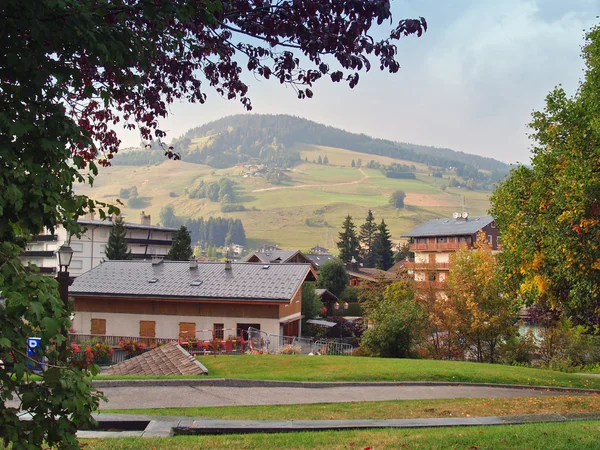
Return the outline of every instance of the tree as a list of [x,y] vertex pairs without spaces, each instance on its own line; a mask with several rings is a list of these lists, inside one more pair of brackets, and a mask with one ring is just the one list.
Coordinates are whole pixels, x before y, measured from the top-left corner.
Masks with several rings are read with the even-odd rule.
[[159,220],[162,225],[166,227],[171,227],[175,228],[179,226],[181,222],[179,218],[176,217],[173,205],[167,205],[162,207],[159,213]]
[[352,168],[356,167],[356,164],[354,158],[351,163],[351,167],[354,167]]
[[110,233],[105,251],[106,258],[110,260],[128,260],[132,259],[131,252],[128,247],[128,244],[126,238],[127,231],[124,225],[124,219],[119,215],[114,222],[113,228]]
[[458,335],[463,338],[466,350],[473,351],[478,362],[495,362],[499,345],[514,334],[514,317],[517,312],[513,308],[508,296],[502,293],[498,275],[498,263],[487,241],[487,237],[484,232],[480,230],[474,250],[463,248],[452,255],[453,260],[448,282],[450,300],[447,304],[448,314],[454,317],[455,330]]
[[372,258],[375,266],[380,269],[385,270],[389,269],[394,263],[394,257],[392,249],[391,236],[383,219],[377,228],[377,232],[374,239],[373,244]]
[[340,259],[333,259],[323,263],[320,267],[318,285],[321,288],[328,290],[338,297],[341,296],[349,282],[349,277],[344,264]]
[[317,163],[319,164],[323,164],[323,161],[321,156],[319,154]]
[[365,305],[367,319],[373,323],[373,327],[366,330],[362,336],[360,346],[364,351],[373,356],[392,358],[404,358],[413,356],[415,346],[421,339],[427,313],[415,300],[415,292],[407,281],[398,281],[386,287],[378,297]]
[[599,160],[600,136],[598,132],[598,116],[600,109],[600,28],[594,27],[587,34],[582,54],[586,65],[585,76],[576,94],[569,99],[562,88],[557,88],[547,96],[544,110],[533,113],[531,137],[535,143],[530,167],[520,166],[512,170],[506,180],[499,183],[491,198],[491,212],[501,233],[503,250],[500,257],[505,283],[503,288],[506,294],[519,298],[523,304],[530,305],[534,303],[560,312],[577,324],[592,326],[600,325],[598,311],[600,307],[600,208]]
[[363,263],[365,267],[374,267],[373,250],[373,246],[377,231],[377,227],[371,210],[369,210],[364,224],[360,228],[359,238],[360,244],[360,249]]
[[167,258],[174,261],[189,261],[192,257],[194,252],[191,246],[191,239],[190,234],[186,227],[187,226],[182,225],[175,234],[173,238],[171,250],[168,253]]
[[390,197],[389,199],[389,203],[398,209],[403,209],[405,205],[403,200],[407,197],[406,196],[405,192],[401,190],[396,190]]
[[353,257],[358,261],[360,247],[358,238],[356,234],[355,226],[352,221],[352,218],[349,214],[345,219],[342,225],[342,232],[339,233],[339,241],[336,243],[339,250],[339,257],[342,262],[346,262],[351,261]]
[[327,155],[325,155],[323,159],[323,164],[329,164],[329,161]]
[[302,314],[304,317],[304,321],[312,319],[320,315],[321,309],[324,305],[320,298],[317,294],[315,290],[315,283],[311,282],[305,282],[302,286]]
[[[399,71],[395,41],[406,35],[421,35],[426,28],[424,19],[402,20],[386,40],[376,41],[369,34],[372,25],[391,18],[388,1],[349,4],[341,0],[263,2],[257,6],[252,0],[219,1],[171,0],[114,2],[65,0],[58,2],[24,2],[5,0],[0,11],[3,62],[0,66],[0,158],[3,169],[0,179],[0,290],[5,301],[0,320],[0,359],[14,361],[14,372],[0,371],[0,425],[3,441],[16,447],[39,448],[43,445],[78,448],[74,429],[89,422],[91,411],[97,407],[100,396],[92,391],[87,370],[65,364],[69,351],[62,351],[70,326],[69,313],[60,299],[55,281],[44,277],[33,267],[27,272],[19,259],[28,238],[61,223],[72,236],[82,232],[76,218],[97,208],[102,219],[120,211],[116,208],[75,193],[72,186],[77,182],[92,184],[99,165],[109,165],[120,144],[114,126],[121,122],[129,131],[138,127],[143,140],[148,146],[153,138],[167,157],[178,159],[178,155],[163,143],[164,134],[158,120],[168,114],[170,104],[180,99],[203,103],[208,99],[203,88],[210,86],[227,99],[239,99],[246,109],[252,109],[247,86],[242,80],[244,67],[259,77],[291,84],[299,98],[312,98],[312,85],[327,75],[334,83],[344,80],[353,88],[359,80],[358,71],[370,69],[369,54],[377,58],[380,67],[393,73]],[[30,383],[26,355],[26,337],[39,332],[42,352],[53,365],[41,377],[40,383]],[[32,422],[18,421],[19,409],[6,408],[5,401],[17,392],[22,397],[21,411],[32,413]],[[328,54],[345,72],[333,69],[321,59]],[[311,68],[301,67],[298,55],[304,55]]]

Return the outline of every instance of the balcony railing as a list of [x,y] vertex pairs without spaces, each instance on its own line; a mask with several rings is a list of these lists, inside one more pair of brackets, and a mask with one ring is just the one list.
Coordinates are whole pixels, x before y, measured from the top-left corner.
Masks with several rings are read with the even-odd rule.
[[153,344],[172,342],[178,342],[178,339],[174,338],[160,338],[140,337],[124,336],[102,335],[83,334],[73,333],[69,333],[70,342],[74,342],[78,344],[88,343],[93,341],[106,343],[112,347],[118,348],[120,341],[128,341],[126,340],[141,342],[149,346]]
[[48,242],[57,241],[59,237],[55,234],[51,234],[53,235],[36,235],[32,237],[32,242]]
[[29,250],[21,253],[22,258],[23,257],[36,257],[51,258],[55,256],[55,251],[35,251]]
[[406,269],[419,270],[450,270],[450,263],[432,262],[433,263],[419,262],[407,262],[403,264]]
[[155,239],[135,238],[126,238],[127,243],[131,244],[152,245],[156,245],[171,246],[172,244],[172,240],[161,240]]
[[410,251],[427,250],[431,251],[442,250],[458,250],[463,248],[467,248],[472,245],[464,242],[449,242],[445,243],[414,243],[410,244]]

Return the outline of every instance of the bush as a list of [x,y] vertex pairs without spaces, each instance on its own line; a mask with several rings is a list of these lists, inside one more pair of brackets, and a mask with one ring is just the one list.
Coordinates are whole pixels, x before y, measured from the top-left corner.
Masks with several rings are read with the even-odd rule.
[[224,212],[228,212],[245,211],[246,209],[243,204],[225,203],[221,205],[221,211]]

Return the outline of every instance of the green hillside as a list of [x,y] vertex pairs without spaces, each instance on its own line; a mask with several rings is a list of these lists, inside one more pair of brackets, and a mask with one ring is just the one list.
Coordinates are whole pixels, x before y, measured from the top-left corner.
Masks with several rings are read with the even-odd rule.
[[[352,167],[352,160],[373,161],[380,164],[403,163],[389,157],[356,152],[345,149],[311,145],[294,144],[293,149],[302,160],[328,156],[329,165],[301,162],[288,171],[280,173],[284,176],[277,185],[267,181],[266,176],[253,176],[254,166],[240,164],[234,167],[219,169],[186,161],[164,161],[164,155],[161,163],[137,167],[118,165],[102,169],[93,188],[81,187],[80,191],[96,199],[115,202],[122,191],[135,186],[139,195],[134,200],[123,200],[122,212],[133,222],[138,222],[141,211],[152,214],[152,223],[158,222],[161,208],[171,204],[177,216],[193,218],[216,216],[242,219],[249,246],[256,248],[265,241],[276,243],[285,248],[307,249],[317,244],[334,249],[334,242],[344,216],[351,214],[357,224],[362,223],[369,209],[373,210],[377,220],[385,219],[395,240],[411,228],[431,218],[450,215],[460,207],[463,195],[470,214],[484,214],[488,207],[488,192],[448,187],[456,173],[452,170],[446,170],[441,178],[431,176],[426,165],[414,163],[415,179],[388,179],[380,170]],[[243,206],[244,211],[222,212],[223,203],[205,198],[190,198],[190,193],[195,192],[201,183],[217,182],[225,177],[233,182],[234,204]],[[393,209],[388,203],[388,198],[397,188],[406,191],[406,208],[401,210]]]

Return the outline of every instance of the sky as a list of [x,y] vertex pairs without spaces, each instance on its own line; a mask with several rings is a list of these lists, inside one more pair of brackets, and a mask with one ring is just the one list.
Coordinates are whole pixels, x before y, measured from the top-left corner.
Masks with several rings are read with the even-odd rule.
[[[380,72],[376,65],[368,74],[362,74],[358,86],[351,90],[345,83],[332,83],[323,78],[315,86],[313,99],[298,100],[292,88],[281,86],[276,80],[259,81],[247,72],[243,80],[249,84],[254,113],[295,115],[350,131],[402,142],[442,147],[495,158],[510,163],[529,163],[531,143],[526,134],[532,111],[543,109],[545,96],[559,83],[571,94],[575,93],[584,67],[580,54],[585,30],[600,22],[600,0],[392,0],[393,24],[383,23],[373,34],[381,37],[403,18],[426,17],[429,29],[421,38],[405,37],[397,44],[401,71],[395,74]],[[173,103],[169,118],[161,120],[161,127],[168,132],[167,140],[179,136],[191,128],[228,115],[246,113],[238,101],[227,101],[209,92],[208,103],[202,104]],[[139,145],[139,134],[121,131],[123,147]]]

